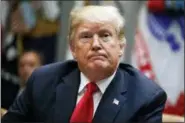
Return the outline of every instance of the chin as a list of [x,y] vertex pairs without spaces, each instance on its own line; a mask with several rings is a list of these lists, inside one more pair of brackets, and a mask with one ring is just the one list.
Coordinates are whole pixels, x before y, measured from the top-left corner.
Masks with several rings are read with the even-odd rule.
[[89,68],[93,70],[100,70],[108,68],[110,65],[108,65],[108,64],[101,61],[96,61],[94,62],[89,64]]

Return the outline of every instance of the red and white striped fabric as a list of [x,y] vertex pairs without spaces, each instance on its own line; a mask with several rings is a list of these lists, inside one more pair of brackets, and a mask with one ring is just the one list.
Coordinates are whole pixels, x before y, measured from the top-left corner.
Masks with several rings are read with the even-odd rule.
[[[181,34],[180,25],[175,21],[177,20],[171,21],[172,22],[168,25],[168,29],[167,26],[161,26],[158,22],[155,16],[153,16],[153,15],[149,17],[149,13],[146,6],[142,6],[140,13],[139,11],[138,26],[135,37],[135,46],[132,54],[132,64],[140,70],[148,77],[156,82],[167,92],[168,98],[164,112],[170,114],[174,114],[183,116],[184,114],[184,40]],[[154,17],[150,20],[150,23],[156,23],[152,25],[156,27],[152,30],[150,29],[149,20],[150,17]],[[174,37],[172,38],[167,38],[169,37]],[[175,42],[171,42],[174,41],[175,39]]]

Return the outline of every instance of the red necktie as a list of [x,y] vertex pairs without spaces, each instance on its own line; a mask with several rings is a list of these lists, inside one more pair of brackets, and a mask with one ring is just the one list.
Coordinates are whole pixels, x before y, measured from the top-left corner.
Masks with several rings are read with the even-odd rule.
[[92,122],[94,108],[93,107],[93,93],[95,93],[98,89],[97,85],[93,82],[89,82],[91,83],[87,84],[87,90],[86,90],[84,95],[79,102],[76,107],[75,110],[74,110],[70,120],[70,123],[84,122],[87,123]]

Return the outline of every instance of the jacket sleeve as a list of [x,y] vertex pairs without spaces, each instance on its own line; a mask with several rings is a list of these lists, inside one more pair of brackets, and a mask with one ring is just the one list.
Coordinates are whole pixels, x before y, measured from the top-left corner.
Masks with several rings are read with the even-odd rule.
[[145,107],[146,108],[142,109],[142,112],[140,116],[139,117],[139,122],[150,123],[162,123],[162,116],[165,105],[165,104],[167,97],[166,93],[162,90],[161,89],[155,93],[154,96],[150,96],[153,97],[148,102]]
[[26,88],[25,89],[22,93],[14,102],[10,107],[8,110],[8,112],[2,117],[1,121],[2,123],[9,122],[9,123],[12,122],[25,122],[29,120],[30,119],[29,117],[32,111],[31,112],[32,108],[32,87],[34,79],[34,72],[29,79],[28,79]]

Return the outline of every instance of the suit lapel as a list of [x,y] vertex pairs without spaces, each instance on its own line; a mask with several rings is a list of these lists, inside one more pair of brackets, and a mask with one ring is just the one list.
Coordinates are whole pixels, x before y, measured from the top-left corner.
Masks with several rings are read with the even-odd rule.
[[75,108],[77,96],[80,80],[80,75],[78,70],[76,70],[72,72],[67,76],[62,79],[63,82],[62,82],[57,86],[56,91],[56,102],[55,106],[54,121],[57,123],[68,123],[69,121],[74,108]]
[[116,74],[116,75],[106,90],[101,100],[94,117],[93,122],[94,123],[101,123],[99,122],[106,123],[113,123],[115,118],[122,106],[123,106],[126,99],[127,83],[128,80],[125,79],[123,75],[119,69],[118,70]]

